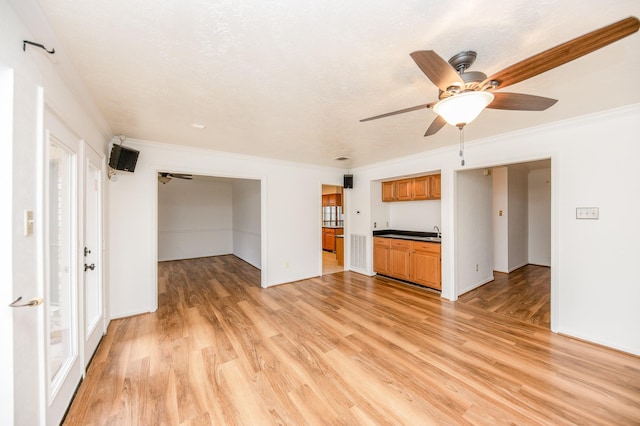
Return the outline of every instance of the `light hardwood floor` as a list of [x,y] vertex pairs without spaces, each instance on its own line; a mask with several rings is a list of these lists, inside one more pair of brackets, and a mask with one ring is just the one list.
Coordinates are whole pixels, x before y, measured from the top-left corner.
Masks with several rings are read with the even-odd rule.
[[324,251],[323,249],[322,253],[323,259],[323,275],[331,274],[344,271],[344,266],[338,265],[338,261],[336,255],[336,253],[332,252]]
[[640,358],[557,335],[544,328],[461,303],[446,302],[433,292],[385,278],[370,278],[348,271],[265,289],[259,288],[259,271],[232,256],[160,263],[158,312],[112,321],[65,420],[68,425],[110,424],[114,425],[333,424],[545,424],[631,425],[640,423]]
[[459,297],[458,302],[476,306],[489,311],[544,327],[550,329],[550,268],[536,265],[527,265],[509,273],[494,272],[494,280]]

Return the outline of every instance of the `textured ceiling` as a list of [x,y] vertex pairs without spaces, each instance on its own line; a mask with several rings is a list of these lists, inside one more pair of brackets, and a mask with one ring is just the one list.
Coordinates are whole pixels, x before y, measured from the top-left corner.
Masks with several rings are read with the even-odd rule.
[[[491,74],[511,64],[560,43],[629,16],[640,16],[640,0],[485,1],[481,0],[371,0],[364,2],[337,0],[217,0],[37,0],[62,44],[60,48],[72,61],[114,134],[140,139],[324,165],[354,167],[458,143],[457,129],[448,126],[437,134],[426,138],[422,136],[435,115],[428,109],[364,123],[358,119],[437,100],[437,89],[416,66],[408,53],[432,48],[446,59],[462,50],[475,50],[479,56],[472,69]],[[640,37],[638,33],[568,64],[510,87],[507,91],[527,93],[559,99],[557,104],[545,112],[522,112],[487,110],[465,129],[465,138],[470,140],[640,102],[640,93],[635,82],[640,64]],[[351,160],[339,164],[334,158],[347,155]],[[203,129],[192,128],[192,122],[207,126]]]

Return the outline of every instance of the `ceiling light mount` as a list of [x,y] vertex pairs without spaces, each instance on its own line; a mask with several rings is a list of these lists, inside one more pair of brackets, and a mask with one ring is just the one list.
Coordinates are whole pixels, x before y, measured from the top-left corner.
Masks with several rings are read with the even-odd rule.
[[463,51],[451,57],[448,62],[459,74],[463,74],[475,61],[477,57],[477,53],[474,51]]

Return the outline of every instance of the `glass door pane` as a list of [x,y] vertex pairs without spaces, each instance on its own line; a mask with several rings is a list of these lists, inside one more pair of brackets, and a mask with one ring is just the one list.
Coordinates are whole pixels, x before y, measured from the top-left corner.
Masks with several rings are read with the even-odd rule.
[[73,362],[77,353],[77,343],[73,305],[74,301],[75,276],[73,243],[75,234],[74,229],[74,195],[72,190],[74,182],[74,154],[51,136],[49,140],[48,187],[48,294],[47,300],[48,350],[48,376],[50,383],[50,391],[54,394],[64,378],[65,373]]

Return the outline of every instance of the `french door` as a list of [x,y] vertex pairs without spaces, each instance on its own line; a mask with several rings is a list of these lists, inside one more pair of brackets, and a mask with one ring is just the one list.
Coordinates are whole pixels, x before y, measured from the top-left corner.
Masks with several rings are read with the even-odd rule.
[[102,274],[102,187],[103,177],[102,158],[89,146],[85,143],[83,147],[84,167],[84,244],[81,255],[83,259],[82,272],[83,284],[81,288],[83,303],[83,334],[84,340],[83,367],[87,366],[105,331]]
[[42,264],[44,311],[42,328],[44,332],[42,392],[46,424],[59,424],[84,373],[86,367],[104,332],[104,312],[102,278],[102,158],[63,124],[55,114],[45,108],[44,118],[45,148],[43,199],[43,260]]
[[44,119],[45,135],[45,160],[43,218],[43,282],[44,308],[43,323],[44,337],[43,396],[46,424],[58,424],[63,416],[83,373],[80,357],[79,332],[78,326],[79,316],[78,296],[79,280],[78,250],[79,192],[78,162],[80,141],[53,113],[45,109]]

